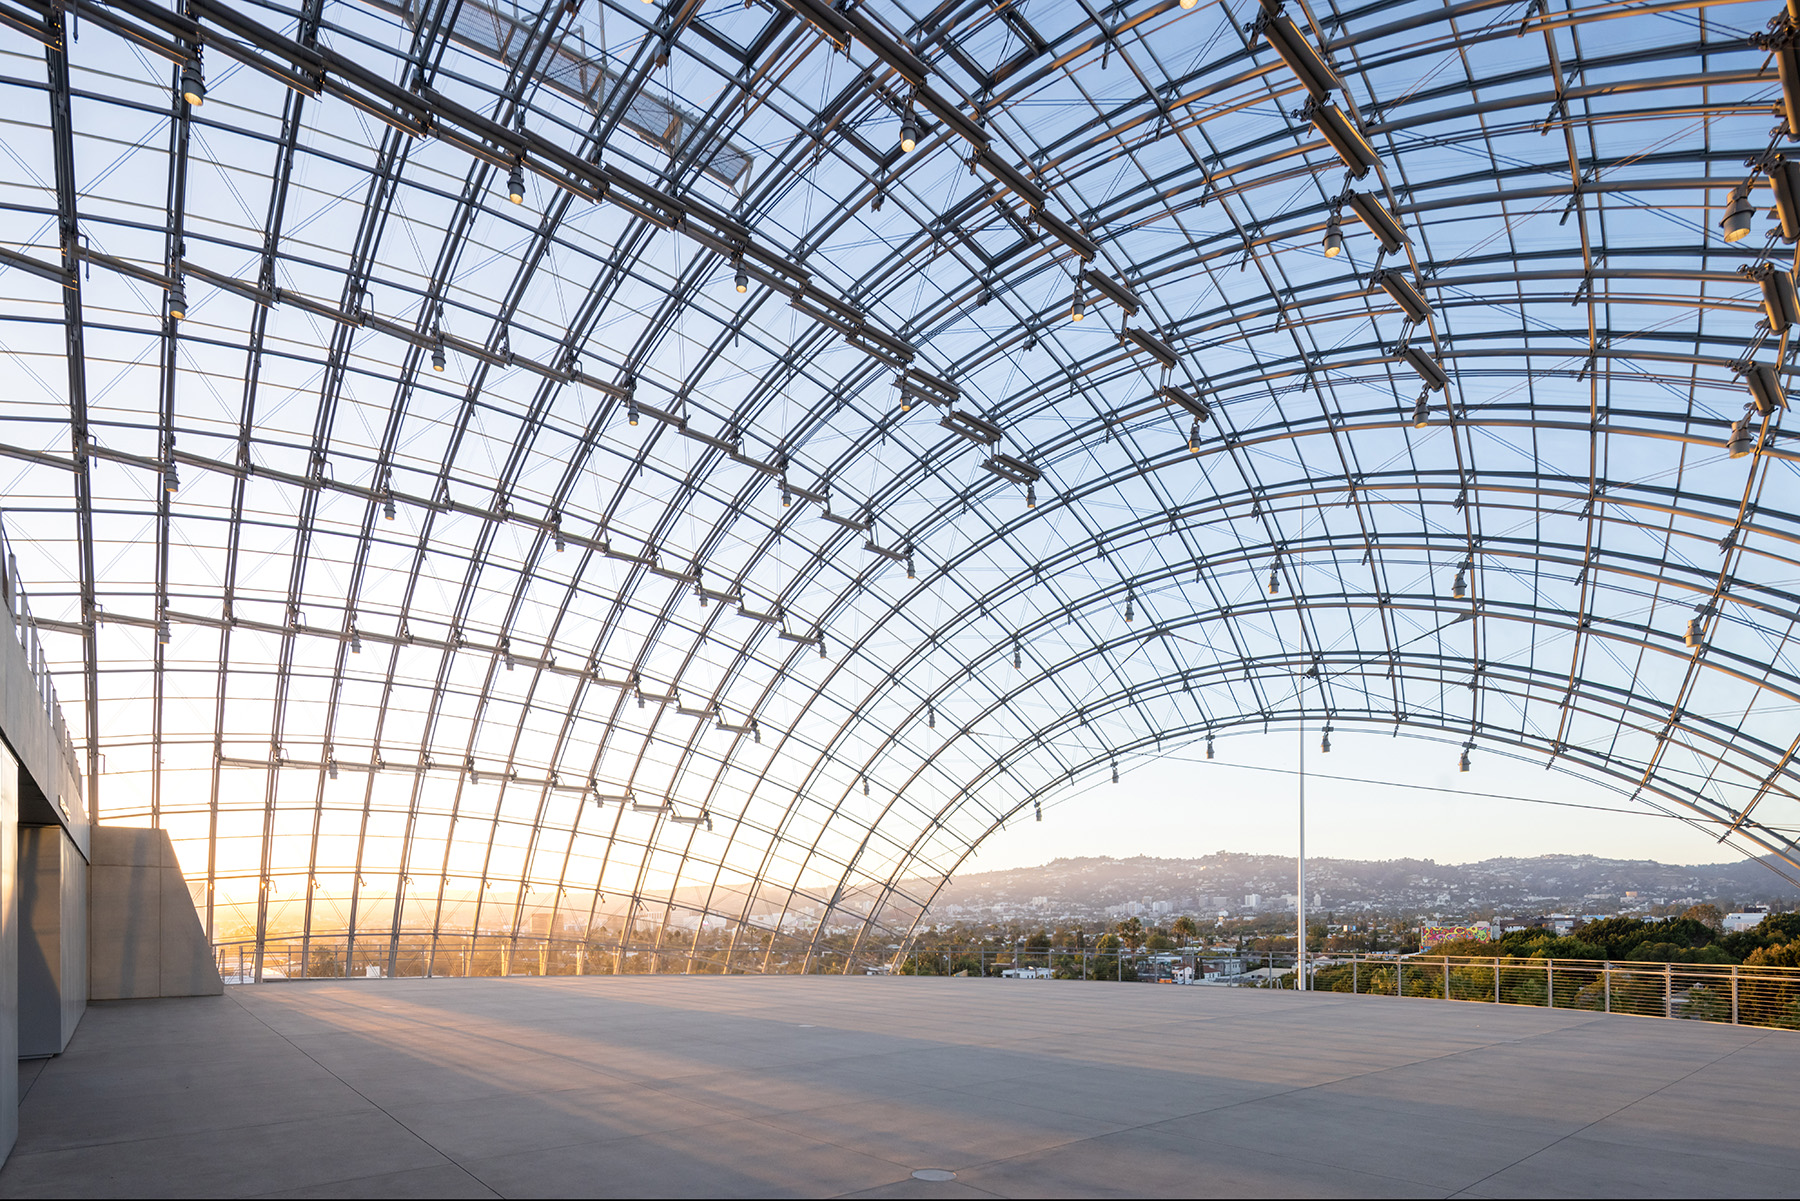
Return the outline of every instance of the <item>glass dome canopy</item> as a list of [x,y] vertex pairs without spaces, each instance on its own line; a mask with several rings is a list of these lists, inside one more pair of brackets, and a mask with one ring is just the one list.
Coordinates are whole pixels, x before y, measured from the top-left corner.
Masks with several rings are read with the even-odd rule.
[[1785,12],[1767,4],[1115,5],[671,4],[233,4],[8,0],[5,289],[7,524],[88,756],[99,820],[161,823],[176,839],[212,935],[281,970],[471,970],[483,944],[594,947],[596,970],[842,968],[904,936],[938,885],[989,832],[1125,757],[1312,714],[1557,760],[1684,813],[1794,871],[1795,453],[1779,437],[1793,328],[1794,126],[1774,60],[1793,53]]

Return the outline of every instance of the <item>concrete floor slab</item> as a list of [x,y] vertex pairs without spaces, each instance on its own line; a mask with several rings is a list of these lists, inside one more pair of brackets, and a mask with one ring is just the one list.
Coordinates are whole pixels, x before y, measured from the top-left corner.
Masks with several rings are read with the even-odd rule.
[[[137,1194],[316,1196],[830,1196],[1320,1195],[1363,1196],[1800,1195],[1799,1033],[1464,1003],[1077,982],[793,977],[603,977],[574,979],[318,981],[231,989],[222,997],[95,1004],[65,1054],[22,1071],[20,1142],[0,1176],[0,1197]],[[955,1170],[955,1181],[914,1180],[919,1167]]]

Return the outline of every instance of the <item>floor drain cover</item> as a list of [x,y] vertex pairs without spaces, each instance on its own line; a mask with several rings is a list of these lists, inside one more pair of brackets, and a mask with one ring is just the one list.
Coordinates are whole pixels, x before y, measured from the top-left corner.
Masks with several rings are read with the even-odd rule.
[[956,1180],[956,1172],[942,1169],[920,1169],[911,1173],[912,1177],[917,1180],[935,1182],[944,1182]]

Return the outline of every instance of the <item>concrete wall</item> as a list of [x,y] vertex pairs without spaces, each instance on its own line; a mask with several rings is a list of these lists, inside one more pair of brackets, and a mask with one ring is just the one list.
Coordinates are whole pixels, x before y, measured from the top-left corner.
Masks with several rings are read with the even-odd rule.
[[19,832],[19,1057],[26,1058],[59,1054],[65,1049],[87,1007],[87,864],[61,826],[21,826]]
[[18,836],[19,772],[17,759],[0,744],[0,1160],[9,1154],[17,1138],[18,1120],[18,885]]
[[97,1000],[222,994],[223,986],[190,893],[165,830],[97,825],[91,827],[89,883],[88,997]]

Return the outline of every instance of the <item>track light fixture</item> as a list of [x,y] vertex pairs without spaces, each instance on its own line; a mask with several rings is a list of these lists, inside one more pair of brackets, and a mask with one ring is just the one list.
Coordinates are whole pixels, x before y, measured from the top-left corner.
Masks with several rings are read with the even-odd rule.
[[329,760],[327,764],[327,775],[329,780],[335,781],[338,777],[338,769],[335,760]]
[[793,498],[785,479],[782,480],[780,491],[780,502],[783,508],[791,507]]
[[1026,491],[1026,501],[1028,509],[1035,509],[1037,504],[1037,499],[1035,495],[1035,488],[1033,483],[1028,483]]
[[1780,378],[1772,366],[1764,363],[1750,362],[1744,371],[1746,385],[1752,397],[1752,405],[1758,415],[1768,416],[1778,410],[1787,408],[1787,401]]
[[734,283],[736,291],[741,294],[747,292],[749,278],[746,270],[740,261],[736,267]]
[[935,729],[936,724],[935,709],[933,706],[928,706],[928,729]]
[[1035,821],[1041,823],[1042,819],[1041,803],[1034,799],[1033,804]]
[[1338,257],[1344,249],[1344,240],[1339,219],[1334,215],[1328,222],[1321,247],[1324,255],[1328,258]]
[[1451,589],[1453,597],[1460,600],[1466,596],[1467,589],[1466,584],[1465,571],[1459,567],[1456,573]]
[[1189,444],[1190,453],[1198,453],[1199,445],[1199,421],[1196,417],[1191,424],[1188,438]]
[[1115,785],[1119,783],[1119,771],[1115,760],[1111,764],[1111,782]]
[[157,626],[157,642],[161,645],[169,645],[171,637],[170,623],[166,617],[159,619]]
[[169,317],[175,320],[180,320],[185,318],[187,314],[187,304],[184,287],[181,279],[176,277],[167,293],[167,309]]
[[1020,644],[1016,638],[1015,640],[1013,659],[1013,666],[1015,670],[1022,670],[1022,660]]
[[1331,731],[1328,725],[1323,731],[1320,746],[1321,753],[1330,753],[1331,749],[1331,744],[1330,735]]
[[628,396],[627,401],[627,416],[629,426],[636,427],[639,423],[639,412],[634,396]]
[[1270,596],[1278,595],[1280,591],[1279,568],[1278,563],[1271,563],[1268,582],[1268,592]]
[[913,557],[909,555],[905,558],[906,578],[912,580],[916,578],[915,566]]
[[525,193],[525,185],[522,169],[519,163],[515,162],[508,175],[508,199],[515,204],[522,204]]
[[207,94],[203,66],[197,46],[194,55],[183,63],[180,74],[180,88],[183,99],[191,106],[196,108],[201,107]]
[[1746,181],[1733,189],[1729,203],[1720,223],[1724,239],[1728,243],[1735,243],[1746,237],[1751,231],[1751,226],[1756,210],[1749,199],[1750,184]]
[[1420,394],[1416,401],[1412,417],[1413,428],[1420,429],[1427,427],[1430,418],[1429,407],[1429,389]]
[[1460,757],[1459,764],[1459,771],[1465,773],[1470,772],[1470,756],[1471,744],[1465,744]]
[[392,495],[389,493],[383,496],[382,505],[382,513],[384,520],[393,521],[396,517],[396,505]]
[[1205,755],[1207,760],[1212,760],[1214,756],[1213,735],[1209,732],[1206,737]]
[[1767,160],[1764,167],[1769,177],[1774,199],[1775,216],[1779,219],[1782,240],[1791,244],[1800,239],[1800,163],[1779,154]]
[[504,669],[508,672],[512,672],[515,668],[515,660],[511,653],[509,644],[503,644]]
[[870,796],[870,787],[866,775],[861,778],[862,791],[862,795],[866,797]]
[[163,473],[163,488],[166,493],[172,495],[179,491],[179,482],[176,464],[172,461],[165,466]]
[[1073,294],[1070,312],[1070,318],[1074,323],[1084,320],[1086,307],[1084,295],[1078,286]]
[[553,547],[556,553],[564,553],[566,549],[566,544],[564,536],[559,526],[552,528]]
[[1125,610],[1124,619],[1128,624],[1134,621],[1135,616],[1134,609],[1134,597],[1128,592],[1127,604]]
[[910,109],[902,119],[899,135],[900,139],[900,147],[903,152],[909,153],[914,150],[920,135],[919,126],[916,117]]
[[352,654],[360,654],[362,647],[359,631],[353,626],[350,632],[349,648]]
[[1732,423],[1726,446],[1730,458],[1741,458],[1750,454],[1754,448],[1755,439],[1750,428],[1751,418],[1747,415]]

